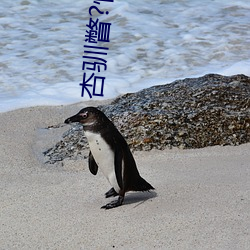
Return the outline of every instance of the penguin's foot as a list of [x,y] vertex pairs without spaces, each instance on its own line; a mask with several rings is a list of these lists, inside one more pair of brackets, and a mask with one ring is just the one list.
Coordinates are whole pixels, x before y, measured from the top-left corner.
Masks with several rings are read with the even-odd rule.
[[113,201],[101,207],[103,209],[109,209],[117,207],[122,205],[124,198],[125,197],[119,196],[118,200]]
[[113,189],[115,188],[111,188],[108,192],[105,193],[105,196],[106,198],[113,197],[117,196],[119,194]]

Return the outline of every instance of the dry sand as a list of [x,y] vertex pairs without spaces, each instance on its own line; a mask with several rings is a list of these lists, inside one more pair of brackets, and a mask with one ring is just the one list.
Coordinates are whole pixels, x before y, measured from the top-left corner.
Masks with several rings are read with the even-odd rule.
[[224,147],[218,146],[209,148],[192,150],[173,150],[142,152],[135,152],[134,155],[141,175],[156,188],[155,192],[145,193],[127,193],[123,206],[108,211],[99,208],[108,202],[103,195],[110,187],[101,172],[94,176],[88,171],[87,160],[65,161],[63,165],[44,165],[41,161],[42,150],[46,149],[59,140],[62,134],[68,127],[58,129],[46,130],[42,128],[59,123],[82,108],[81,104],[67,106],[53,107],[39,107],[22,109],[0,114],[1,141],[0,160],[0,249],[159,249],[250,249],[250,144],[233,147]]

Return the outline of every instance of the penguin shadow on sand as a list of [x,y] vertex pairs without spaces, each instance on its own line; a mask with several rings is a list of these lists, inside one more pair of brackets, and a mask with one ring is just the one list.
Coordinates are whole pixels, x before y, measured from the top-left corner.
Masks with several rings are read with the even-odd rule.
[[126,193],[126,196],[124,200],[123,206],[129,205],[133,205],[133,208],[135,208],[141,205],[146,202],[150,202],[153,198],[157,197],[157,193],[155,191],[149,190],[151,191],[139,192],[132,192]]

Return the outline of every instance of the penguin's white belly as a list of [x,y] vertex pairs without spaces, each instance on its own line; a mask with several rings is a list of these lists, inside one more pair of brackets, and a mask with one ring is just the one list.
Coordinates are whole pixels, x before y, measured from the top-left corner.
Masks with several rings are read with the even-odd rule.
[[103,173],[104,175],[108,180],[112,187],[114,187],[115,190],[118,194],[120,189],[116,178],[114,160],[114,153],[113,151],[103,138],[98,134],[87,131],[86,130],[85,134],[87,138],[90,148],[91,151],[96,163]]

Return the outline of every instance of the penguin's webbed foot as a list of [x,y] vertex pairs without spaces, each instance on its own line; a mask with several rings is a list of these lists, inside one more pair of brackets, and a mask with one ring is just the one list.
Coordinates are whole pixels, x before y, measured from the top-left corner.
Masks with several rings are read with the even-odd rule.
[[119,194],[114,190],[116,189],[112,188],[107,192],[106,191],[105,196],[106,198],[113,197],[117,196]]
[[125,197],[119,196],[118,200],[113,201],[101,207],[103,209],[109,209],[117,207],[122,205],[124,198]]

